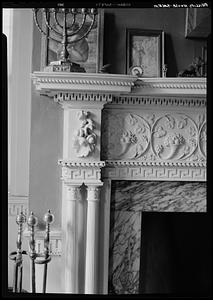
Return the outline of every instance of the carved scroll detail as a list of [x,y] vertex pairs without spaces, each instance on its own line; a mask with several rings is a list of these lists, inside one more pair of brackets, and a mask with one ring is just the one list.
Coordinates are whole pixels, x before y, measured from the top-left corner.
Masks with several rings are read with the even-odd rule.
[[106,111],[104,117],[104,125],[102,135],[102,146],[104,159],[111,160],[137,160],[137,159],[145,161],[178,161],[183,162],[192,161],[201,162],[205,161],[206,153],[206,131],[205,114],[189,115],[177,112],[159,113],[146,112],[140,115],[133,113],[115,113],[111,111]]

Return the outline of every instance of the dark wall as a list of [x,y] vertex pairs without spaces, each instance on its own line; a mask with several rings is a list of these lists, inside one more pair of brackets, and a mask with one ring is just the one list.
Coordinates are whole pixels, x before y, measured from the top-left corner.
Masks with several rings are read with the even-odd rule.
[[140,293],[162,294],[172,294],[181,296],[185,295],[192,296],[210,296],[212,289],[212,244],[211,217],[209,213],[164,213],[143,212],[142,220],[141,255]]
[[176,77],[178,72],[186,68],[192,61],[194,57],[201,55],[201,47],[206,44],[205,40],[185,39],[185,9],[179,8],[158,9],[154,8],[120,9],[113,9],[105,9],[104,43],[104,64],[110,63],[112,65],[109,73],[125,74],[126,50],[126,28],[161,30],[165,31],[165,63],[168,64],[168,68],[167,77]]

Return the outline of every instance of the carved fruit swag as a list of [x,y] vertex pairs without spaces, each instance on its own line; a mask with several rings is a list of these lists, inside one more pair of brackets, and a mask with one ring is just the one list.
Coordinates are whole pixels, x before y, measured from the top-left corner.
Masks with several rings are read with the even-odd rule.
[[81,111],[77,114],[80,121],[81,119],[81,125],[80,127],[75,134],[74,139],[73,147],[76,149],[77,157],[86,157],[95,150],[97,136],[94,132],[95,124],[94,126],[94,121],[90,118],[88,118],[89,114],[89,112],[85,111]]

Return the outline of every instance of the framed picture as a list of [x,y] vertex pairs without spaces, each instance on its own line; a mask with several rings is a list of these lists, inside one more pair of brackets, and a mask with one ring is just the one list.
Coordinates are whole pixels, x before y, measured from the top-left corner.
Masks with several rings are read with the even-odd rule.
[[207,38],[211,32],[211,10],[208,8],[194,8],[190,7],[192,8],[186,8],[185,15],[186,15],[185,24],[185,38],[192,39],[197,39],[195,38],[203,39],[207,39]]
[[186,38],[190,38],[192,35],[192,33],[196,26],[197,12],[197,8],[186,8],[186,15],[185,32],[185,36]]
[[164,32],[161,30],[152,30],[130,29],[126,29],[126,38],[127,42],[126,49],[126,59],[127,57],[126,66],[126,73],[130,74],[135,71],[135,67],[139,67],[141,71],[140,73],[140,77],[163,77],[164,55]]
[[[85,39],[83,39],[77,43],[68,45],[67,49],[69,53],[69,59],[73,62],[78,64],[85,69],[87,73],[98,73],[101,68],[103,64],[103,46],[104,14],[104,10],[99,8],[95,23],[92,29]],[[43,16],[41,16],[42,20],[42,29],[47,35],[42,35],[41,50],[41,70],[43,71],[45,67],[49,65],[49,63],[58,60],[58,55],[61,45],[48,37],[59,38],[59,36],[49,29],[46,25]],[[81,23],[82,19],[81,15],[77,15],[75,26],[74,30],[77,30]],[[89,15],[86,20],[85,26],[80,34],[82,34],[83,30],[87,30],[90,25],[91,18]],[[52,26],[57,26],[52,23]],[[60,14],[59,16],[59,23],[60,21]]]

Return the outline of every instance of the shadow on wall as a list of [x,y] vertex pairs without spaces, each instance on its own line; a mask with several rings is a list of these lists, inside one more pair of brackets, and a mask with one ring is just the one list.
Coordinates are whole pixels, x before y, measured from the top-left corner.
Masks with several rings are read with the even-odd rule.
[[[169,67],[167,73],[167,77],[170,77],[177,76],[178,72],[177,63],[174,48],[171,36],[169,34],[165,34],[166,45],[165,52],[165,61],[166,63]],[[169,49],[169,54],[168,56],[167,49]]]
[[[104,23],[104,44],[103,46],[104,50],[103,61],[103,65],[110,64],[109,70],[108,68],[109,73],[115,73],[116,75],[116,70],[114,69],[116,65],[115,60],[116,59],[115,54],[114,48],[112,42],[117,40],[119,36],[116,30],[115,21],[115,16],[111,14],[107,13],[104,17],[105,18]],[[107,33],[110,32],[110,35]],[[109,60],[110,57],[110,62]]]

